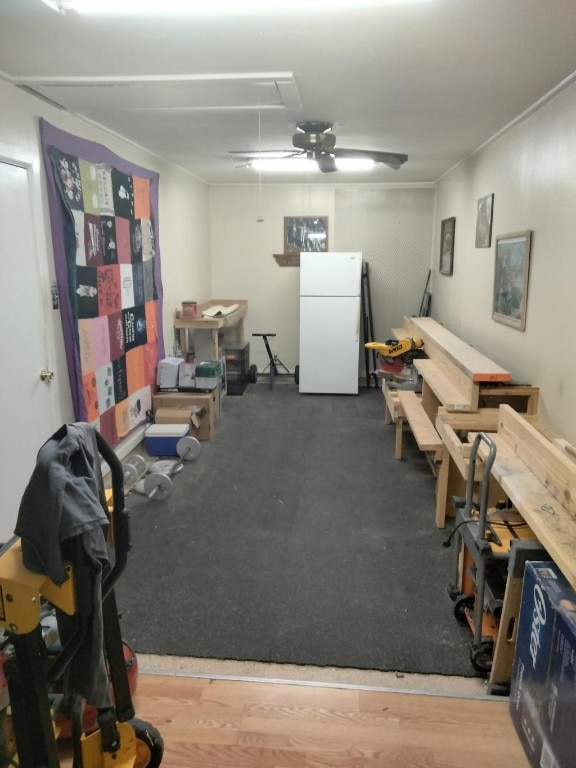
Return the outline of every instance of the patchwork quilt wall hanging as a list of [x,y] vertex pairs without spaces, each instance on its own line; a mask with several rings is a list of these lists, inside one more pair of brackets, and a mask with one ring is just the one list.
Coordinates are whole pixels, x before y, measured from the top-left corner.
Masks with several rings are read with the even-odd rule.
[[127,162],[103,146],[66,133],[40,119],[43,158],[46,170],[54,259],[67,361],[76,420],[93,423],[110,445],[115,445],[146,420],[155,386],[157,361],[164,356],[162,326],[162,295],[158,233],[158,174]]

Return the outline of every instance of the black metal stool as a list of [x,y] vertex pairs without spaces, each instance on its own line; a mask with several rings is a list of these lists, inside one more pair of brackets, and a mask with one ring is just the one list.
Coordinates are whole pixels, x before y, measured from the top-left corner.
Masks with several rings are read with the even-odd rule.
[[[268,337],[275,337],[276,333],[253,333],[252,336],[257,337],[262,337],[264,342],[267,353],[269,358],[269,362],[262,372],[263,375],[269,368],[269,386],[271,390],[273,388],[275,376],[279,375],[278,370],[279,367],[283,369],[288,375],[292,375],[288,368],[284,365],[277,355],[272,352],[268,339]],[[251,366],[250,373],[250,380],[256,382],[257,371],[256,366]]]

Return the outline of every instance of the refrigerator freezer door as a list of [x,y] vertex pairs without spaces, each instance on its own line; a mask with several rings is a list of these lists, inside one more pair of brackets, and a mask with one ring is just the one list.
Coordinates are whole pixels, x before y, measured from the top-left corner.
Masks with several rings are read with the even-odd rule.
[[334,252],[318,253],[302,252],[300,256],[300,296],[347,296],[360,294],[362,259],[362,253],[352,253]]
[[300,334],[299,393],[358,394],[360,297],[300,297]]

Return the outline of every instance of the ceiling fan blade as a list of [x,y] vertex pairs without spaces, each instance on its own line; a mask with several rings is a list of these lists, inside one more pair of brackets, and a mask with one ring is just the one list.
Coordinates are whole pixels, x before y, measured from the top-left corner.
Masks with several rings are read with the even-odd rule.
[[408,155],[404,154],[378,151],[351,149],[337,148],[331,151],[335,157],[348,158],[362,158],[371,159],[378,163],[384,164],[397,171],[408,159]]
[[292,157],[301,154],[301,152],[294,149],[288,149],[285,148],[281,149],[251,150],[229,150],[228,153],[234,155],[240,155],[244,157],[248,157],[254,159],[261,157],[266,157],[271,155],[275,155],[279,158],[284,157]]

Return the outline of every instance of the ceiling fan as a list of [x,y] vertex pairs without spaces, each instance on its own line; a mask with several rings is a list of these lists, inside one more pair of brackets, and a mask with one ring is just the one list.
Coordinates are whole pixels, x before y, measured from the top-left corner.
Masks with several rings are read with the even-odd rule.
[[320,172],[327,173],[338,171],[337,159],[362,159],[371,160],[375,163],[384,164],[395,170],[399,169],[403,163],[407,161],[408,155],[382,151],[336,148],[336,136],[333,132],[333,124],[323,121],[306,121],[297,123],[297,132],[292,136],[293,149],[287,150],[264,150],[256,152],[236,151],[230,151],[231,154],[242,155],[247,164],[256,159],[274,158],[280,162],[284,159],[301,157],[316,161]]

